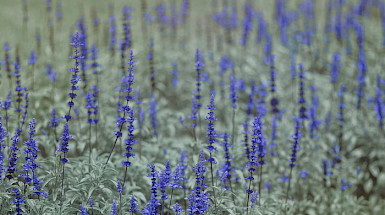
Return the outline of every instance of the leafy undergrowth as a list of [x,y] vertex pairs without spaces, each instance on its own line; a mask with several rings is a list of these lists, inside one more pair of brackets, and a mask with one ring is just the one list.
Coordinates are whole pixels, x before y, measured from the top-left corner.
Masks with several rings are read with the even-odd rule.
[[146,1],[92,1],[1,1],[0,14],[1,43],[5,44],[0,56],[0,214],[317,214],[382,214],[385,209],[384,132],[382,121],[385,114],[383,64],[380,57],[384,50],[381,26],[385,21],[385,3],[381,1],[246,1],[171,0],[162,2]]

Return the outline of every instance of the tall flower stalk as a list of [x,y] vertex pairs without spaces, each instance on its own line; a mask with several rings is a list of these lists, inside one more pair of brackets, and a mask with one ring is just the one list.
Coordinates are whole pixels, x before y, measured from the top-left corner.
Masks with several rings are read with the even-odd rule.
[[216,160],[212,157],[213,152],[216,151],[217,151],[217,149],[213,144],[217,143],[216,136],[217,138],[217,135],[214,127],[214,123],[217,119],[214,114],[214,112],[216,109],[214,102],[215,97],[213,93],[211,96],[210,103],[207,107],[207,108],[209,111],[208,116],[204,119],[208,121],[207,130],[207,136],[208,140],[207,141],[209,145],[206,147],[209,151],[210,156],[208,160],[210,163],[211,176],[212,186],[214,186],[213,167],[213,163],[216,164]]
[[[130,157],[133,158],[135,157],[135,153],[131,152],[133,151],[132,147],[134,143],[135,145],[137,142],[134,138],[134,137],[133,133],[135,129],[134,124],[134,119],[135,121],[134,115],[134,111],[135,110],[132,109],[128,110],[128,120],[127,118],[128,124],[128,137],[125,141],[126,149],[125,147],[126,152],[122,156],[126,158],[126,160],[122,162],[122,166],[126,167],[125,168],[123,183],[123,189],[126,180],[128,167],[131,166],[131,162],[129,160]],[[120,197],[120,212],[121,210],[121,205],[122,207],[121,200],[121,194]]]
[[149,60],[150,72],[151,90],[152,94],[156,88],[155,74],[156,74],[154,67],[154,44],[152,36],[150,39],[149,48],[149,52],[147,56],[148,62]]
[[72,72],[71,84],[69,96],[70,97],[70,101],[68,103],[69,108],[68,112],[64,117],[66,121],[66,123],[64,127],[63,134],[61,139],[62,143],[59,146],[57,152],[62,152],[61,159],[62,165],[63,163],[62,170],[62,186],[61,184],[62,197],[64,194],[64,183],[65,169],[65,165],[68,161],[69,160],[65,157],[68,151],[68,143],[70,139],[73,139],[71,135],[69,133],[68,124],[71,119],[72,119],[71,115],[71,111],[74,106],[74,100],[77,96],[76,92],[75,91],[80,89],[77,85],[80,80],[81,80],[79,76],[78,77],[80,61],[83,57],[80,53],[79,48],[80,47],[82,46],[78,32],[76,32],[71,43],[71,44],[75,49],[74,53],[75,55],[69,57],[75,60],[75,66],[67,71]]
[[248,188],[246,190],[247,195],[246,214],[248,214],[250,195],[252,195],[254,191],[251,188],[252,183],[254,179],[253,175],[256,170],[258,167],[259,161],[258,163],[258,159],[259,143],[260,145],[262,140],[263,140],[261,135],[262,127],[261,115],[259,115],[254,119],[253,124],[252,136],[251,142],[252,144],[250,148],[249,156],[249,160],[247,163],[246,167],[248,168],[249,176],[244,178],[246,179],[244,180],[249,180]]
[[[44,197],[48,195],[47,194],[44,190],[41,190],[41,186],[40,184],[44,182],[38,178],[36,174],[36,169],[38,168],[42,168],[40,165],[36,164],[36,160],[38,155],[39,150],[36,144],[37,142],[34,137],[36,132],[35,127],[36,129],[36,123],[35,119],[32,119],[29,124],[29,139],[23,144],[28,148],[24,149],[24,154],[26,154],[25,160],[25,164],[23,165],[23,169],[24,173],[19,175],[19,176],[23,176],[25,185],[31,183],[31,181],[34,187],[33,190],[34,190],[33,194],[36,194],[39,198],[40,196]],[[24,192],[25,194],[25,190],[24,188]]]
[[[195,63],[196,69],[196,89],[193,93],[195,98],[195,108],[199,125],[201,132],[201,122],[200,109],[202,105],[201,104],[201,74],[202,68],[204,65],[202,61],[201,55],[199,49],[197,49],[196,52],[196,59]],[[195,120],[195,124],[197,123]],[[194,129],[195,131],[195,126]]]
[[279,104],[279,100],[276,96],[276,75],[274,59],[275,57],[276,56],[272,55],[271,54],[269,62],[270,66],[270,76],[271,80],[270,81],[270,85],[271,89],[270,90],[272,94],[272,97],[270,101],[272,108],[271,112],[275,115],[277,115],[279,112],[278,106]]
[[120,108],[124,110],[123,115],[123,117],[119,117],[117,124],[118,126],[119,131],[116,131],[115,134],[116,137],[106,162],[105,165],[107,165],[110,158],[112,154],[118,140],[122,135],[123,124],[124,125],[126,121],[126,114],[128,114],[130,109],[129,105],[129,101],[133,100],[133,96],[131,96],[132,90],[132,86],[134,79],[134,69],[136,61],[135,62],[133,52],[134,51],[130,50],[130,57],[128,69],[129,73],[127,77],[122,77],[122,82],[124,82],[121,87],[126,87],[123,89],[119,89],[123,92],[128,93],[125,97],[126,101],[125,105]]
[[[206,107],[209,111],[208,116],[204,119],[209,122],[208,123],[207,128],[207,141],[209,145],[206,147],[209,151],[209,155],[210,155],[209,159],[206,161],[210,162],[210,166],[211,178],[212,186],[214,186],[214,176],[213,163],[216,164],[216,160],[212,157],[213,152],[218,150],[217,149],[213,144],[217,143],[216,137],[217,137],[216,131],[214,127],[214,123],[217,119],[214,114],[214,112],[216,109],[214,102],[215,96],[215,94],[211,94],[210,104]],[[214,200],[215,206],[216,208],[215,195],[215,190],[213,190],[214,194]]]
[[305,86],[304,81],[305,77],[305,73],[304,73],[302,64],[299,64],[299,70],[300,68],[299,76],[300,80],[299,85],[299,97],[298,102],[300,106],[299,109],[299,120],[301,121],[302,125],[304,125],[304,121],[308,119],[308,112],[306,107],[305,92]]
[[292,137],[293,139],[293,143],[291,152],[291,156],[289,160],[289,164],[290,170],[288,181],[289,179],[289,181],[286,194],[286,198],[285,202],[286,204],[289,197],[289,193],[291,185],[292,173],[293,168],[298,164],[294,163],[297,161],[297,151],[300,149],[299,144],[299,140],[302,135],[300,132],[300,120],[296,117],[294,116],[293,118],[295,122],[295,132]]
[[5,55],[4,62],[5,66],[5,70],[7,73],[7,75],[9,82],[10,89],[14,88],[12,86],[12,81],[11,64],[11,56],[9,52],[10,48],[7,42],[5,42],[4,47]]
[[34,76],[34,70],[35,64],[37,60],[37,54],[33,51],[35,50],[32,50],[30,56],[28,63],[30,66],[31,64],[32,69],[31,67],[32,79],[32,91],[34,88],[35,79]]
[[237,106],[237,99],[236,84],[236,79],[232,74],[230,77],[230,82],[229,86],[230,90],[230,98],[232,101],[232,110],[233,108],[232,117],[232,142],[231,140],[232,145],[234,145],[235,133],[235,117]]

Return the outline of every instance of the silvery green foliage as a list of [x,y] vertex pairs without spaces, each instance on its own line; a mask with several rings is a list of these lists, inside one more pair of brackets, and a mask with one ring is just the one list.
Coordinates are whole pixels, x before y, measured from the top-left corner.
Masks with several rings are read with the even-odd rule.
[[[0,53],[0,116],[1,120],[0,141],[0,214],[17,214],[21,209],[23,214],[82,214],[95,214],[140,214],[151,199],[151,178],[145,177],[149,172],[148,164],[153,164],[156,171],[163,171],[167,162],[172,171],[170,181],[162,180],[162,187],[155,187],[157,195],[153,202],[164,202],[164,214],[183,214],[181,208],[189,214],[189,199],[197,180],[206,185],[200,208],[207,214],[245,214],[248,178],[247,157],[244,145],[252,146],[252,119],[259,115],[263,115],[265,141],[263,175],[261,195],[256,195],[259,179],[259,167],[255,167],[251,188],[255,197],[249,206],[249,214],[381,214],[385,210],[384,131],[382,118],[385,114],[385,84],[382,63],[385,22],[385,3],[381,1],[322,1],[308,0],[290,1],[278,0],[274,3],[260,0],[215,1],[187,0],[164,1],[161,17],[154,8],[159,2],[115,0],[111,5],[102,0],[64,0],[52,1],[47,5],[44,0],[1,1],[0,12],[1,46]],[[219,134],[228,132],[232,125],[232,101],[227,98],[236,95],[235,131],[231,138],[233,147],[228,148],[231,159],[231,179],[219,169],[222,165],[213,165],[214,187],[209,170],[197,176],[194,168],[199,160],[199,152],[208,146],[205,117],[211,110],[200,108],[210,104],[210,95],[215,92],[215,125],[218,141],[223,142]],[[285,194],[294,140],[290,136],[294,131],[292,115],[299,115],[300,70],[296,66],[302,64],[307,77],[302,80],[303,107],[307,109],[310,120],[301,120],[299,130],[302,135],[296,152],[289,197],[285,205]],[[82,68],[87,81],[87,89],[78,89],[78,85],[85,86],[77,72],[80,67],[80,54],[72,60],[67,57],[75,52],[68,35],[75,34],[75,23],[82,17],[90,52]],[[124,106],[130,106],[133,130],[126,118],[120,135],[124,138],[117,141],[109,163],[104,164],[115,138],[116,111],[124,112]],[[135,73],[135,80],[130,87],[129,101],[116,108],[115,104],[126,100],[127,92],[114,91],[123,78],[121,62]],[[129,65],[130,50],[126,47],[122,62],[117,43],[128,37],[137,62],[135,69]],[[93,92],[92,118],[99,121],[92,125],[90,140],[87,121],[88,115],[86,95],[88,91]],[[125,139],[134,135],[136,142],[130,149],[129,167],[124,181]],[[343,101],[343,136],[339,139],[340,127],[338,90],[345,85]],[[218,146],[211,158],[221,164],[225,163],[228,156],[222,148]],[[28,124],[32,119],[36,120],[35,132],[30,142]],[[130,19],[123,19],[121,11],[125,5],[131,8]],[[62,139],[65,115],[69,120],[67,133]],[[317,102],[313,102],[313,92],[308,87],[317,86]],[[122,179],[122,196],[116,189],[117,179]],[[200,56],[198,60],[199,77],[197,77],[195,54],[198,48]],[[61,193],[63,159],[65,159],[65,179]],[[40,190],[48,193],[47,197],[34,195]],[[204,150],[203,159],[210,159],[209,150]],[[161,206],[154,206],[154,213],[161,214]],[[137,99],[131,89],[140,89]],[[68,113],[68,105],[78,113]],[[35,81],[32,87],[32,62]],[[53,19],[58,10],[61,18]],[[51,38],[57,48],[51,49]],[[244,5],[254,5],[248,11]],[[129,26],[129,31],[124,31],[123,26]],[[151,63],[146,57],[151,52]],[[269,61],[274,54],[274,65]],[[225,176],[226,182],[221,182],[221,176]],[[154,45],[148,46],[150,37]],[[245,46],[237,43],[243,39]],[[209,161],[203,166],[208,170]],[[23,17],[29,18],[23,25]],[[29,104],[26,99],[28,87]],[[230,83],[234,89],[226,88]],[[258,152],[254,160],[259,161]],[[178,72],[176,84],[176,63]]]

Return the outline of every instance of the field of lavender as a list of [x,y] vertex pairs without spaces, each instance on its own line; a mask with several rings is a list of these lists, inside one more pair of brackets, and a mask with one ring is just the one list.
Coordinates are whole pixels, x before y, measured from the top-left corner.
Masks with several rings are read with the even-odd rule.
[[383,120],[385,113],[385,77],[381,57],[385,50],[385,2],[381,0],[270,0],[129,0],[82,0],[0,0],[0,145],[0,214],[109,214],[113,215],[134,214],[156,215],[177,214],[385,214],[385,135]]

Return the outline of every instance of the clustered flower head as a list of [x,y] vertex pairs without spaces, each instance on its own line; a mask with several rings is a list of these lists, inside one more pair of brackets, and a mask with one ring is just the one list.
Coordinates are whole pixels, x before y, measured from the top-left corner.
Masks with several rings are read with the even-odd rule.
[[2,174],[4,171],[3,165],[4,159],[4,153],[5,145],[3,145],[4,141],[5,141],[4,138],[8,136],[8,135],[2,124],[2,121],[0,116],[0,182],[2,179]]
[[157,198],[157,189],[159,185],[157,184],[156,179],[157,179],[159,175],[158,171],[155,170],[155,166],[152,164],[148,164],[150,165],[146,165],[151,169],[151,173],[146,177],[151,177],[151,181],[152,183],[151,188],[152,192],[151,193],[151,197],[150,201],[146,204],[145,208],[141,211],[144,215],[151,215],[158,214],[157,211],[157,209],[160,204]]
[[[79,34],[80,33],[76,32],[71,43],[72,46],[75,47],[75,52],[74,50],[75,55],[69,57],[75,60],[75,67],[68,70],[68,71],[72,72],[71,86],[70,90],[72,91],[69,94],[70,100],[67,105],[70,107],[70,111],[74,105],[73,99],[77,97],[77,95],[75,91],[80,89],[77,85],[80,80],[81,80],[79,76],[78,77],[80,61],[83,57],[83,56],[78,54],[80,54],[79,48],[83,45],[80,40]],[[69,110],[69,113],[65,115],[65,118],[67,122],[72,119]]]
[[9,149],[11,150],[10,155],[8,158],[9,164],[6,168],[7,170],[7,174],[6,176],[8,179],[12,179],[14,177],[13,174],[18,171],[17,166],[16,168],[17,162],[17,161],[19,158],[17,155],[17,151],[19,151],[19,148],[17,147],[18,143],[20,140],[20,136],[21,132],[22,132],[20,128],[17,128],[16,131],[15,135],[11,138],[12,142],[12,144]]
[[299,130],[300,130],[300,121],[297,117],[293,117],[293,118],[295,122],[295,132],[292,137],[293,139],[293,144],[291,148],[292,148],[291,157],[289,160],[289,166],[292,168],[296,166],[295,161],[296,163],[297,157],[297,152],[300,148],[299,144],[299,140],[302,135]]
[[253,126],[252,133],[252,137],[251,142],[252,144],[250,148],[249,160],[247,166],[248,167],[249,167],[248,171],[250,172],[254,172],[258,166],[258,160],[257,162],[259,151],[259,146],[264,143],[262,142],[264,141],[262,131],[263,125],[262,121],[262,118],[259,114],[259,116],[255,117],[252,125]]
[[245,18],[244,16],[243,25],[243,32],[242,37],[239,43],[240,43],[240,45],[246,46],[249,35],[253,27],[254,14],[255,14],[253,7],[254,6],[250,3],[246,3],[244,6]]
[[166,194],[166,189],[169,184],[171,180],[171,174],[172,172],[170,168],[170,163],[171,162],[167,161],[165,169],[161,171],[161,172],[159,175],[159,187],[161,195],[161,196],[160,200],[164,201],[168,199],[167,195]]
[[138,205],[136,202],[135,196],[133,194],[130,201],[130,207],[129,212],[134,213],[138,212],[139,211],[137,207]]
[[[11,94],[12,94],[10,90],[7,96],[7,99],[0,103],[0,107],[5,111],[7,111],[11,108],[12,104]],[[7,122],[9,118],[7,115],[5,119]]]
[[69,130],[68,123],[67,121],[66,124],[64,126],[63,134],[61,138],[62,143],[59,146],[56,152],[56,153],[61,152],[64,154],[64,156],[61,160],[63,164],[67,163],[69,159],[65,158],[65,155],[69,150],[68,147],[69,140],[73,139],[73,137],[69,134]]
[[236,79],[232,74],[230,77],[230,82],[229,86],[230,90],[230,97],[232,101],[232,106],[235,110],[237,108],[237,104],[236,106],[237,100],[236,83]]
[[274,60],[275,56],[271,54],[269,62],[270,66],[270,79],[271,77],[270,84],[271,90],[270,90],[273,95],[273,97],[270,102],[271,106],[272,106],[272,110],[271,110],[273,114],[278,114],[279,112],[278,106],[279,102],[279,100],[276,96],[275,94],[276,90],[276,73],[274,64]]
[[187,199],[190,203],[188,208],[187,210],[191,215],[198,214],[203,214],[208,211],[210,199],[209,198],[209,193],[204,191],[204,190],[207,186],[204,182],[205,178],[206,166],[205,168],[206,159],[205,159],[203,154],[203,150],[201,150],[199,159],[197,164],[193,168],[195,171],[196,180],[195,187],[191,190],[191,194],[190,195]]
[[305,86],[304,81],[305,75],[304,73],[302,64],[299,64],[300,74],[299,72],[300,83],[299,81],[300,86],[299,91],[299,97],[298,102],[300,106],[299,109],[299,120],[303,121],[308,118],[307,110],[305,104],[306,106],[306,101],[304,95]]
[[122,165],[127,167],[131,165],[131,163],[132,162],[128,161],[130,157],[134,158],[135,157],[135,153],[133,153],[132,145],[137,143],[138,142],[134,139],[134,135],[133,133],[135,129],[134,124],[134,120],[135,120],[133,112],[135,112],[131,108],[128,112],[128,120],[127,118],[128,126],[128,137],[125,141],[126,147],[126,152],[122,155],[127,158],[126,159],[126,160],[122,162]]
[[158,135],[157,129],[158,121],[156,117],[157,111],[158,113],[157,106],[158,105],[153,97],[152,96],[149,106],[149,111],[151,123],[153,131],[153,135],[156,136]]
[[35,64],[37,59],[37,55],[34,50],[32,50],[30,56],[28,63],[30,65],[34,65]]
[[9,191],[10,193],[14,193],[15,194],[15,198],[11,200],[11,203],[16,205],[16,209],[15,210],[17,215],[21,215],[23,211],[21,207],[21,206],[25,201],[25,199],[23,199],[20,192],[19,187],[15,187],[17,188],[14,188]]
[[232,170],[233,170],[231,166],[232,162],[232,157],[231,157],[229,149],[233,146],[230,144],[228,139],[231,138],[227,133],[228,132],[224,132],[223,137],[223,142],[221,142],[224,152],[225,153],[224,156],[225,161],[224,161],[222,166],[220,169],[221,173],[222,171],[220,179],[224,189],[229,189],[227,186],[227,185],[231,179],[231,174]]
[[315,133],[316,133],[322,121],[317,118],[317,110],[319,105],[319,101],[318,97],[315,93],[317,89],[316,86],[313,85],[311,88],[312,94],[313,94],[312,99],[312,103],[310,106],[310,117],[311,123],[309,124],[310,136],[311,138],[315,138],[316,137]]
[[217,150],[215,146],[213,146],[217,141],[216,139],[217,135],[214,126],[214,121],[218,120],[217,119],[214,114],[214,112],[216,109],[214,102],[215,96],[214,94],[211,94],[210,104],[207,107],[209,110],[208,116],[204,119],[207,121],[208,121],[207,130],[207,136],[208,140],[207,141],[209,145],[209,146],[205,147],[209,150],[210,156],[211,157],[207,160],[211,163],[216,163],[215,159],[211,156],[212,153]]
[[330,74],[331,79],[331,83],[335,84],[336,83],[339,76],[340,62],[340,57],[341,59],[339,52],[335,52],[333,56],[332,69],[331,73]]
[[41,191],[41,187],[40,184],[44,182],[43,181],[37,178],[36,171],[37,168],[41,168],[41,166],[35,163],[38,155],[37,153],[40,151],[36,145],[37,141],[34,136],[36,132],[35,128],[36,124],[35,119],[32,119],[29,124],[29,139],[23,144],[27,147],[24,150],[24,154],[26,154],[25,160],[25,164],[23,166],[23,172],[25,172],[19,175],[19,177],[23,177],[26,184],[33,182],[34,187],[33,190],[35,190],[35,194],[43,196],[45,196],[48,194],[44,191]]
[[51,82],[57,82],[56,71],[52,68],[51,64],[47,64],[45,73]]
[[202,68],[204,65],[202,61],[202,57],[199,50],[198,48],[196,51],[196,59],[195,63],[197,75],[196,73],[196,90],[192,93],[195,94],[195,98],[197,103],[195,108],[199,111],[201,107],[201,105],[200,101],[201,97],[200,90],[201,92],[200,86],[201,88],[201,74]]

